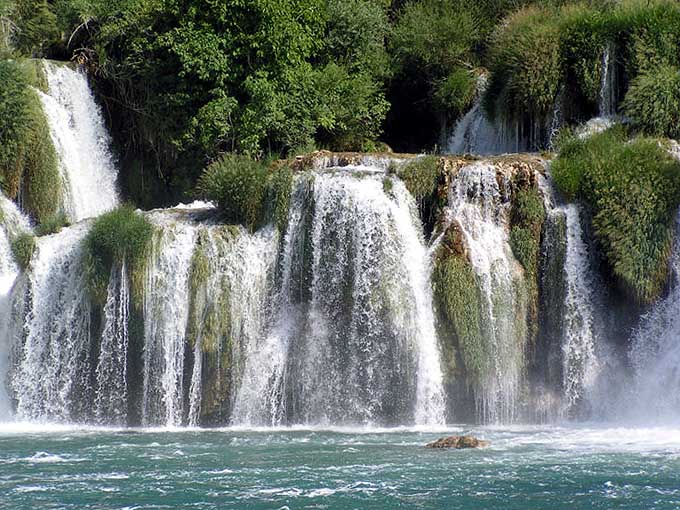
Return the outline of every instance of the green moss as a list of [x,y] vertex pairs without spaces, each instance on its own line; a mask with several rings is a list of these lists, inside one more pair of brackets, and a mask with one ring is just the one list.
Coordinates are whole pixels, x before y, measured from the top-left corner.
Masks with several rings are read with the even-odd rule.
[[382,182],[382,185],[384,193],[388,195],[392,193],[394,184],[391,178],[387,177],[385,177]]
[[31,261],[35,248],[35,237],[29,233],[22,233],[13,239],[11,243],[12,254],[17,265],[23,270],[27,269]]
[[453,333],[456,341],[456,349],[448,349],[451,353],[449,363],[450,367],[454,364],[453,353],[457,351],[464,366],[468,382],[475,383],[480,382],[485,373],[489,358],[483,336],[483,328],[480,315],[482,308],[482,299],[474,270],[459,249],[460,235],[455,229],[450,229],[446,234],[441,246],[438,251],[433,272],[433,288],[438,310]]
[[[218,268],[212,267],[208,252],[210,246],[218,251],[228,247],[236,233],[227,226],[213,231],[211,237],[206,230],[200,231],[192,258],[189,281],[190,298],[187,337],[190,345],[194,347],[196,342],[200,339],[201,351],[207,355],[213,355],[229,348],[226,344],[230,339],[230,325],[231,321],[230,294],[227,277],[218,272]],[[222,253],[214,253],[218,258]]]
[[59,232],[63,228],[70,225],[70,223],[65,213],[61,212],[57,212],[57,213],[48,218],[40,224],[35,228],[36,235],[41,236],[53,234]]
[[114,263],[119,264],[125,262],[131,277],[133,294],[136,304],[140,304],[142,295],[142,277],[147,261],[147,256],[153,236],[154,228],[148,220],[131,206],[126,205],[99,217],[95,220],[85,240],[84,256],[87,273],[88,288],[93,298],[98,302],[103,303],[106,298],[106,291],[111,269]]
[[654,139],[638,138],[628,141],[625,129],[618,127],[585,139],[574,138],[562,145],[559,155],[553,163],[552,172],[558,187],[570,197],[584,200],[591,206],[593,230],[608,266],[623,290],[642,303],[650,303],[660,294],[666,281],[673,233],[673,218],[680,202],[680,165]]
[[421,201],[433,196],[436,192],[440,175],[439,164],[439,159],[435,156],[423,156],[411,160],[400,169],[399,175],[408,190],[416,200]]
[[650,134],[675,138],[680,137],[680,69],[674,66],[666,65],[661,65],[641,74],[634,79],[625,97],[623,104],[624,113],[633,121],[635,125]]

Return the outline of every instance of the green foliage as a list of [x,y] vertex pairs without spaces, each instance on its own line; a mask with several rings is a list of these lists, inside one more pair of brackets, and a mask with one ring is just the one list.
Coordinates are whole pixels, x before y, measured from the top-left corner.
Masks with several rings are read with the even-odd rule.
[[554,13],[547,9],[529,7],[511,15],[494,35],[490,51],[490,69],[492,73],[488,89],[486,105],[491,115],[502,114],[514,118],[521,118],[524,114],[533,117],[542,118],[552,111],[561,78],[561,65],[559,29]]
[[400,10],[390,38],[390,49],[396,64],[395,72],[398,79],[416,82],[418,88],[428,89],[427,97],[432,106],[447,114],[454,116],[465,110],[473,101],[476,82],[474,75],[471,71],[477,60],[474,53],[475,48],[485,36],[483,28],[485,17],[480,10],[479,4],[462,0],[425,0],[418,2],[409,2]]
[[511,228],[510,237],[510,244],[514,254],[517,259],[530,274],[534,274],[537,265],[538,257],[538,249],[541,245],[536,242],[535,236],[529,228],[517,226]]
[[[86,55],[107,89],[107,98],[116,114],[116,124],[127,137],[135,166],[158,168],[165,184],[188,192],[200,172],[200,161],[211,160],[225,152],[236,152],[258,159],[269,154],[287,154],[296,149],[316,144],[335,149],[352,150],[371,148],[381,132],[388,106],[384,94],[384,81],[390,74],[390,63],[384,46],[389,26],[386,4],[372,0],[226,0],[221,2],[144,0],[109,2],[101,0],[57,0],[56,7],[63,32],[70,35],[78,27],[78,37],[85,37]],[[139,186],[139,180],[130,180],[130,185]],[[88,22],[86,30],[79,27],[82,22]]]
[[584,199],[593,209],[592,223],[594,232],[609,267],[622,288],[643,304],[650,302],[658,296],[666,280],[673,232],[673,217],[680,201],[680,165],[654,139],[640,138],[627,141],[623,128],[614,128],[586,139],[574,138],[564,143],[552,167],[553,175],[558,186],[568,197]]
[[13,36],[13,46],[23,55],[40,57],[44,55],[48,46],[61,38],[57,25],[57,18],[47,0],[15,0],[12,12],[12,17],[15,28]]
[[[612,17],[603,11],[584,4],[574,4],[566,6],[559,14],[559,22],[561,52],[564,66],[563,74],[572,78],[578,93],[585,99],[595,105],[599,98],[602,76],[602,58],[605,47],[613,41],[615,36],[611,21]],[[573,94],[574,90],[567,90]]]
[[269,179],[268,190],[269,198],[274,205],[273,218],[279,232],[283,234],[287,229],[293,181],[293,171],[287,166],[275,170]]
[[399,172],[399,176],[402,180],[409,191],[417,201],[421,201],[433,196],[436,192],[440,174],[438,157],[433,156],[422,156],[409,161]]
[[40,224],[58,212],[61,202],[61,181],[57,164],[57,157],[37,93],[30,88],[33,79],[38,79],[37,71],[30,64],[21,65],[13,61],[0,61],[0,83],[4,83],[0,90],[0,173],[3,177],[3,190],[10,198],[16,199],[21,192],[24,209]]
[[22,233],[11,240],[11,248],[14,260],[19,267],[23,270],[27,269],[31,261],[35,248],[35,237],[29,233]]
[[133,293],[138,301],[142,294],[142,276],[146,266],[147,256],[154,230],[151,223],[131,206],[125,205],[98,217],[93,223],[85,239],[84,250],[85,265],[87,272],[88,288],[93,298],[98,302],[103,303],[106,298],[106,291],[112,267],[119,264],[125,263],[131,276]]
[[267,170],[264,164],[245,157],[234,155],[225,155],[207,167],[199,179],[197,185],[197,192],[202,198],[213,201],[217,204],[227,221],[244,225],[253,232],[260,224],[264,214],[263,206],[267,190]]
[[623,104],[623,111],[636,125],[647,133],[674,138],[680,137],[680,70],[676,66],[663,65],[644,72],[634,79],[625,97]]

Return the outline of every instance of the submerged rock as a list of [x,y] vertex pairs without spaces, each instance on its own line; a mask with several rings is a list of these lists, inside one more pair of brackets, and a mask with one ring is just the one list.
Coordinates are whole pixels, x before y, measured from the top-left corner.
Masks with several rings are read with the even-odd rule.
[[473,436],[467,435],[462,436],[452,436],[441,438],[433,442],[427,444],[426,447],[431,448],[450,448],[457,449],[480,448],[489,446],[489,441],[481,440]]

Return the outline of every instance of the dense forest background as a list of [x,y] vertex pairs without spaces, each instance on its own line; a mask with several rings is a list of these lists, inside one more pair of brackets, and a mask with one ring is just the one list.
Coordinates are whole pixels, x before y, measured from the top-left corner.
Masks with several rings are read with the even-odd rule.
[[[109,120],[121,163],[121,186],[125,195],[141,207],[165,205],[190,195],[202,170],[225,153],[236,153],[259,160],[287,157],[315,149],[420,151],[437,152],[456,120],[469,108],[479,92],[480,76],[487,82],[485,106],[490,115],[514,119],[531,126],[544,124],[559,98],[567,124],[581,122],[597,114],[603,50],[609,44],[616,44],[620,108],[642,132],[664,136],[677,136],[680,99],[680,7],[672,0],[594,0],[579,3],[552,0],[103,0],[0,0],[0,24],[3,59],[35,57],[76,61],[88,67]],[[4,94],[12,99],[12,73],[4,65]],[[13,139],[11,126],[2,125],[2,139]],[[6,99],[3,112],[19,108]]]

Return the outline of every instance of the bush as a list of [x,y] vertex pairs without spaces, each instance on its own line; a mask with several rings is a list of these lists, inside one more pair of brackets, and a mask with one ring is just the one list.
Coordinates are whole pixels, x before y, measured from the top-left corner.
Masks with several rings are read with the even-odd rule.
[[535,118],[544,117],[552,111],[562,76],[560,55],[559,28],[554,11],[533,7],[529,7],[519,11],[510,16],[494,35],[490,50],[490,63],[491,77],[487,92],[486,108],[492,116],[502,113],[512,118],[519,119],[526,115]]
[[593,230],[608,266],[623,289],[641,303],[649,303],[659,295],[666,280],[673,233],[673,219],[680,200],[680,165],[654,139],[638,138],[628,142],[623,128],[617,127],[585,139],[574,138],[564,143],[551,168],[556,184],[567,196],[584,200],[591,206]]
[[263,218],[263,210],[267,189],[267,169],[263,164],[243,156],[231,155],[225,155],[207,167],[199,179],[197,185],[197,191],[200,197],[215,202],[225,217],[226,221],[243,225],[253,231],[260,225]]
[[13,257],[17,265],[23,270],[27,269],[31,261],[35,248],[35,237],[29,233],[21,233],[11,241],[11,246]]
[[96,301],[101,303],[105,302],[108,282],[113,265],[125,262],[133,283],[132,289],[137,298],[141,297],[141,289],[142,275],[146,264],[148,249],[150,245],[154,229],[151,223],[131,206],[125,205],[98,217],[93,223],[87,235],[84,245],[85,266],[87,270],[88,287],[92,296]]
[[570,87],[565,91],[577,99],[582,98],[595,105],[599,100],[602,76],[602,58],[605,47],[615,40],[615,28],[612,23],[611,16],[601,10],[582,4],[575,4],[566,6],[560,11],[559,20],[561,55],[563,61],[565,77],[572,78],[576,90]]
[[650,134],[675,138],[680,137],[680,70],[676,66],[662,65],[641,74],[634,79],[625,97],[623,104],[623,111],[634,123],[638,127]]

